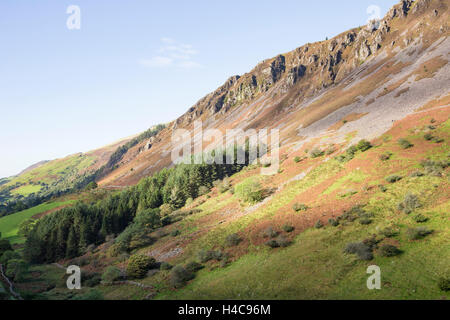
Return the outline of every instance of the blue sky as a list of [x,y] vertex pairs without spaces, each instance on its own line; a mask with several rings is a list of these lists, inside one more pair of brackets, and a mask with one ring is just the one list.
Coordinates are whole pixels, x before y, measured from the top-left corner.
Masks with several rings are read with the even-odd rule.
[[[124,1],[98,0],[71,1],[57,0],[1,0],[0,5],[0,116],[0,177],[16,174],[27,166],[41,160],[58,158],[78,152],[86,152],[144,130],[157,123],[169,122],[182,114],[199,99],[222,84],[229,76],[249,72],[259,61],[294,49],[308,42],[320,41],[356,26],[365,24],[369,16],[366,9],[371,5],[380,6],[382,16],[397,0],[320,1],[285,0],[171,1],[130,0]],[[81,11],[81,29],[69,30],[65,23],[70,16],[66,11],[70,5],[78,5]]]

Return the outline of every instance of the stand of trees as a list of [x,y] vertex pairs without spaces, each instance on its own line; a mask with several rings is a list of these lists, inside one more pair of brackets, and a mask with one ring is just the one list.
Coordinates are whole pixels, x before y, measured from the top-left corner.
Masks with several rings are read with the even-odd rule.
[[[83,254],[89,245],[103,243],[108,235],[118,235],[130,225],[138,226],[147,225],[146,232],[168,223],[161,218],[159,209],[154,211],[165,203],[175,209],[183,207],[189,198],[194,199],[200,195],[200,191],[205,188],[210,189],[215,181],[231,175],[241,170],[248,162],[248,152],[246,152],[246,164],[236,164],[236,152],[234,152],[235,158],[232,164],[203,164],[190,165],[182,164],[170,169],[164,169],[150,177],[142,179],[139,184],[121,192],[94,203],[89,204],[78,203],[72,207],[63,209],[58,212],[40,219],[29,233],[25,244],[24,253],[26,259],[30,262],[38,263],[51,262],[65,258],[72,258]],[[226,159],[226,154],[224,154],[224,163]]]

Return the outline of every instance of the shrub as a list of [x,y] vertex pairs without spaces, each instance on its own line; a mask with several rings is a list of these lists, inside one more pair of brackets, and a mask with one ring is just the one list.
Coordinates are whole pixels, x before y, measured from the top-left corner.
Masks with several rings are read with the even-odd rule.
[[174,267],[172,265],[166,262],[162,262],[160,266],[160,270],[170,270]]
[[1,256],[4,252],[13,250],[11,245],[9,241],[5,239],[0,239],[0,254]]
[[175,230],[174,230],[169,234],[173,237],[175,237],[181,234],[181,232],[177,229]]
[[290,245],[290,241],[285,237],[282,234],[275,239],[271,239],[264,244],[272,248],[286,247]]
[[338,221],[343,220],[350,222],[352,222],[356,220],[358,218],[353,214],[351,213],[353,212],[345,212],[345,213],[337,218]]
[[234,233],[235,234],[231,234],[226,237],[225,242],[228,247],[231,247],[239,245],[242,240],[239,236],[238,234]]
[[330,147],[326,149],[325,153],[326,155],[330,155],[334,153],[336,150],[335,146],[330,146]]
[[434,140],[432,139],[434,138],[432,134],[428,133],[424,135],[424,139],[428,141]]
[[400,176],[396,175],[392,175],[387,177],[386,176],[385,180],[390,183],[394,183],[399,181],[403,178]]
[[446,291],[444,292],[450,291],[450,279],[441,277],[438,282],[438,286],[441,291]]
[[310,208],[304,204],[295,203],[293,206],[293,210],[297,212],[302,211],[306,211]]
[[369,261],[373,259],[373,256],[371,248],[365,244],[361,242],[356,242],[358,243],[349,243],[344,250],[345,253],[351,254],[355,254],[357,255],[359,259]]
[[174,208],[169,204],[167,203],[160,206],[160,215],[164,217],[170,214],[174,211]]
[[276,241],[280,247],[286,247],[290,245],[290,242],[285,236],[281,235],[276,238]]
[[419,171],[415,171],[413,172],[408,176],[411,177],[420,177],[424,176],[424,173],[423,173]]
[[411,193],[408,193],[405,197],[403,202],[402,202],[398,204],[398,208],[399,210],[404,212],[404,213],[408,214],[412,213],[415,209],[419,208],[422,206],[417,196]]
[[445,141],[443,138],[437,137],[433,137],[432,141],[435,143],[441,143]]
[[83,281],[85,286],[90,287],[94,287],[101,283],[102,277],[103,276],[98,273],[88,273],[90,274],[85,275],[82,277],[84,281]]
[[218,187],[218,191],[221,193],[225,193],[226,191],[230,190],[231,186],[230,181],[229,183],[229,179],[225,178],[219,185]]
[[243,201],[247,203],[255,203],[259,202],[263,200],[263,189],[261,185],[257,179],[255,178],[250,178],[236,185],[235,190],[235,194]]
[[356,147],[357,147],[357,149],[363,152],[367,151],[368,150],[373,147],[369,141],[362,139],[364,140],[360,140]]
[[424,160],[422,161],[421,162],[421,166],[424,167],[427,173],[433,176],[440,177],[442,176],[442,171],[448,167],[449,163],[450,162],[440,161]]
[[404,149],[406,149],[410,148],[414,146],[411,142],[403,138],[398,140],[398,144]]
[[314,228],[319,229],[320,229],[324,226],[322,222],[320,221],[322,220],[319,220],[315,223]]
[[328,222],[331,226],[336,227],[339,225],[339,222],[336,220],[332,218],[331,217],[328,221]]
[[380,255],[386,257],[391,257],[399,255],[402,251],[400,250],[395,246],[389,244],[385,244],[383,245],[382,245],[379,251]]
[[390,160],[391,156],[392,158],[392,153],[390,152],[386,152],[382,154],[379,157],[381,161],[386,161]]
[[388,190],[384,185],[379,185],[378,187],[380,191],[384,193],[385,192]]
[[229,264],[230,260],[228,255],[226,253],[223,258],[220,262],[219,266],[222,268],[226,267]]
[[344,155],[338,155],[340,156],[336,156],[334,159],[341,163],[343,163],[351,160],[351,158],[349,158]]
[[211,191],[210,190],[208,187],[204,186],[200,186],[198,190],[199,197],[200,196],[202,196],[207,194]]
[[359,221],[361,225],[368,225],[372,223],[372,220],[366,217],[364,217],[359,220]]
[[135,254],[130,257],[128,262],[127,269],[127,275],[131,278],[143,278],[147,274],[148,270],[152,268],[155,265],[156,261],[153,257],[149,257],[145,255],[139,254]]
[[416,221],[418,223],[423,223],[428,221],[429,219],[425,216],[421,214],[416,215],[414,218],[413,217],[414,221]]
[[317,148],[312,149],[309,153],[310,157],[313,158],[317,158],[322,156],[326,153],[325,152]]
[[273,248],[278,248],[279,246],[278,242],[276,240],[272,239],[268,241],[265,244],[270,247]]
[[372,236],[363,240],[363,241],[361,242],[370,248],[370,250],[372,250],[377,247],[377,244],[381,241],[377,239],[375,235],[372,235]]
[[185,267],[186,270],[192,273],[194,273],[204,268],[200,263],[194,262],[190,262],[186,264]]
[[294,231],[296,229],[292,226],[287,224],[283,226],[283,230],[288,233],[290,233]]
[[24,260],[20,259],[10,259],[6,267],[6,276],[10,278],[11,280],[15,281],[19,281],[23,280],[23,278],[28,269],[28,265]]
[[121,278],[121,272],[119,268],[112,266],[110,266],[106,268],[101,277],[102,281],[107,284],[112,284],[112,283],[120,278]]
[[220,261],[221,260],[223,255],[221,251],[205,250],[200,250],[198,254],[198,258],[201,263],[205,263],[211,260],[216,260]]
[[342,198],[350,197],[358,193],[358,191],[353,189],[346,189],[346,190],[338,194]]
[[388,227],[384,229],[380,232],[383,236],[384,236],[388,238],[391,238],[397,235],[399,233],[393,229],[394,228]]
[[272,227],[268,227],[263,233],[263,237],[268,238],[273,238],[277,237],[279,233],[277,231],[273,230],[273,228]]
[[358,150],[359,149],[355,146],[353,145],[349,147],[346,151],[347,156],[351,158],[353,158],[356,153]]
[[409,240],[417,240],[422,239],[428,235],[433,233],[433,231],[431,230],[429,230],[425,227],[419,227],[415,228],[409,228],[406,233]]
[[17,252],[10,250],[3,252],[3,254],[0,258],[0,264],[7,265],[8,261],[12,259],[20,259],[20,254],[17,253]]
[[301,158],[297,156],[294,158],[294,162],[299,163],[301,160]]

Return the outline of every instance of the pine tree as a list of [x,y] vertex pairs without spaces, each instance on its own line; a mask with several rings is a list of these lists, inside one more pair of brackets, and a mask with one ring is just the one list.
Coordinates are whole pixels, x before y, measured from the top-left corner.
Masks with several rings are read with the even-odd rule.
[[73,227],[71,227],[69,233],[67,240],[66,258],[73,258],[77,256],[78,256],[79,250],[78,246],[78,242],[75,230]]

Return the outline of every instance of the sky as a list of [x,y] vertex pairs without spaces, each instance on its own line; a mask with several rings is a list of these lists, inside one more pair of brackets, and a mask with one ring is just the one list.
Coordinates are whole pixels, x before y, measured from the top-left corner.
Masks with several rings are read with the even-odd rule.
[[351,28],[366,24],[369,17],[378,12],[367,10],[370,6],[378,6],[382,17],[397,0],[319,1],[285,0],[223,0],[166,0],[162,1],[140,0],[114,1],[110,0],[1,0],[0,8],[0,177],[12,176],[37,161],[59,158],[75,153],[89,151],[143,131],[156,124],[169,122],[180,116],[205,95],[220,86],[231,76],[246,73],[262,60],[290,51],[306,43],[325,40]]

